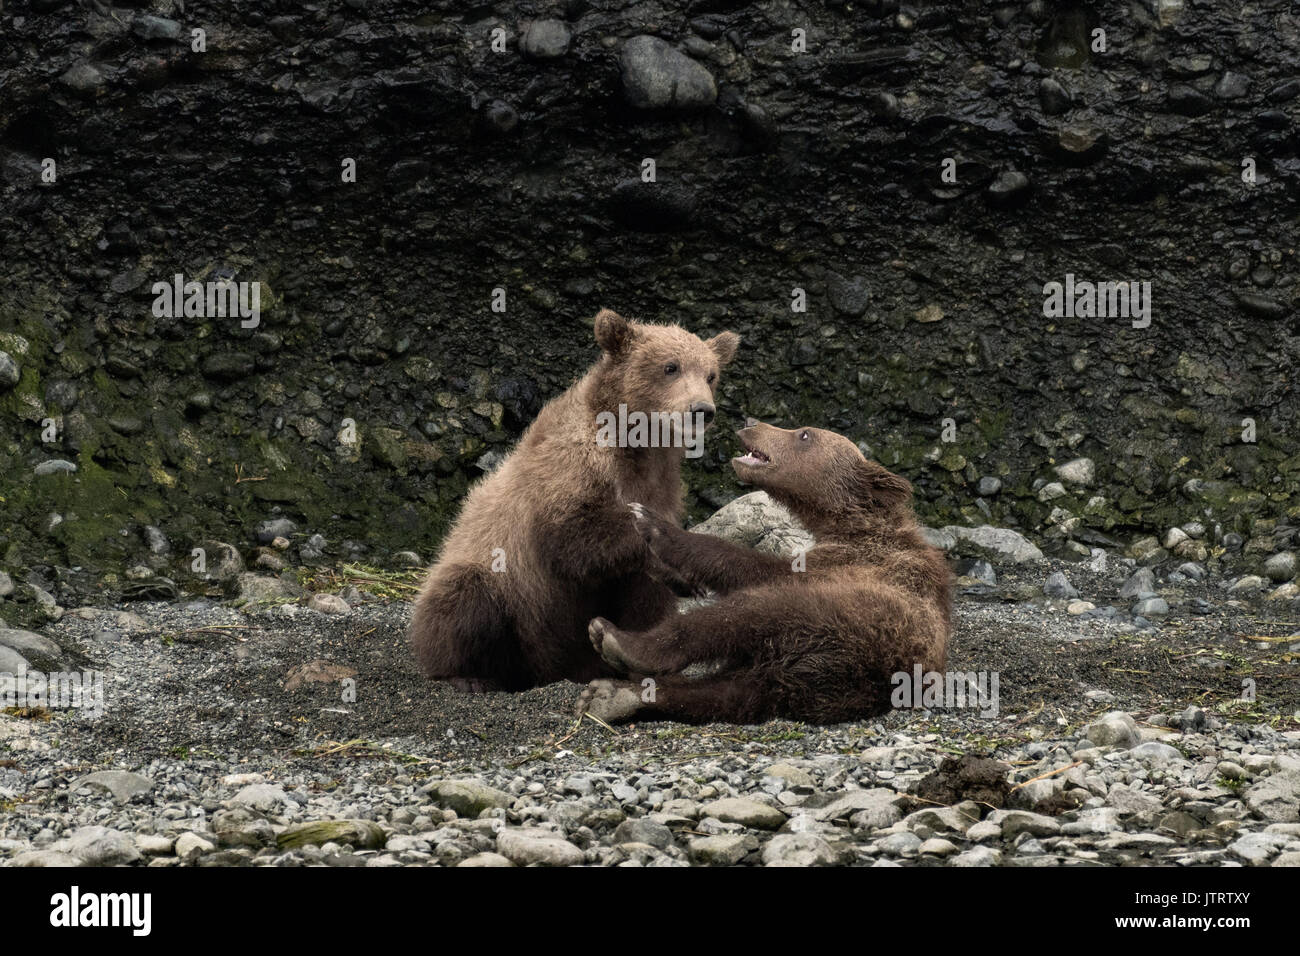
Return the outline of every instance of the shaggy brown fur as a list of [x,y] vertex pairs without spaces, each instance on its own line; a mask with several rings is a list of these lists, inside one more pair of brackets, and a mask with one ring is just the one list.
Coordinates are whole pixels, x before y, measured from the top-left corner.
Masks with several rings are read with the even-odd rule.
[[625,404],[630,411],[702,412],[711,420],[718,370],[734,356],[740,337],[727,331],[706,342],[677,326],[635,323],[603,309],[593,323],[602,358],[578,383],[546,405],[501,466],[472,489],[416,601],[409,636],[421,670],[429,678],[452,679],[464,690],[522,689],[566,678],[582,682],[610,672],[593,650],[587,636],[588,621],[597,614],[631,628],[648,628],[675,607],[673,593],[645,573],[647,550],[626,505],[635,500],[679,520],[684,512],[680,469],[683,447],[602,447],[597,441],[597,414]]
[[[924,671],[941,671],[945,664],[951,612],[950,574],[943,553],[925,543],[910,507],[909,482],[864,458],[852,441],[831,432],[806,427],[787,431],[752,421],[738,433],[749,453],[732,461],[739,478],[762,488],[788,507],[817,538],[802,571],[793,570],[795,561],[746,549],[712,536],[690,533],[655,513],[653,506],[635,508],[638,525],[660,564],[656,576],[679,587],[708,588],[722,595],[714,605],[670,617],[651,629],[625,629],[598,617],[589,626],[591,641],[610,665],[633,676],[631,682],[596,680],[586,689],[578,706],[610,722],[641,718],[750,723],[781,717],[820,723],[839,722],[884,712],[889,706],[892,675],[921,664]],[[709,665],[717,670],[711,677],[691,681],[680,674],[691,665]],[[644,677],[654,676],[653,701],[642,699]]]

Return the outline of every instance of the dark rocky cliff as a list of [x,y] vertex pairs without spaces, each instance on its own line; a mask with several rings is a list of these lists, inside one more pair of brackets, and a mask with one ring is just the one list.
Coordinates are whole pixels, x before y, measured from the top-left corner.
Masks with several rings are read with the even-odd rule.
[[[1063,541],[1129,538],[1191,519],[1279,546],[1300,514],[1300,406],[1297,402],[1300,12],[1290,0],[979,4],[636,2],[477,4],[353,0],[343,3],[8,0],[0,20],[0,567],[79,565],[114,574],[144,559],[175,576],[204,538],[250,543],[254,524],[278,514],[375,563],[404,548],[430,553],[468,485],[594,357],[589,318],[602,306],[711,333],[731,327],[746,339],[722,389],[723,424],[708,459],[687,465],[697,515],[735,494],[726,427],[744,413],[841,429],[916,484],[921,514],[933,523],[1001,523]],[[246,330],[234,319],[154,317],[152,285],[176,275],[262,282],[261,325]],[[1153,307],[1149,328],[1121,318],[1043,318],[1044,285],[1070,275],[1091,281],[1150,281]],[[1061,481],[1053,468],[1080,457],[1096,463],[1093,481]],[[643,159],[656,160],[657,183],[640,182]],[[807,290],[807,313],[791,312],[794,288]],[[792,29],[806,30],[807,52],[792,52]],[[356,422],[356,442],[339,442],[346,418]],[[491,311],[496,288],[505,289],[507,311]],[[344,159],[356,160],[356,182],[343,182]],[[206,52],[193,51],[193,28],[205,30]]]

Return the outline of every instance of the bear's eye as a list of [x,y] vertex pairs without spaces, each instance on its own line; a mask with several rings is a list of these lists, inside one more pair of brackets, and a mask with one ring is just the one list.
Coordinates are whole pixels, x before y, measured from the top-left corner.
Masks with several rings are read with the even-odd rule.
[[800,438],[801,441],[807,441],[811,438],[809,432],[805,430],[801,433]]
[[678,373],[678,364],[674,362],[670,362],[665,365],[664,372],[668,375],[672,375]]
[[707,378],[707,384],[712,385],[716,380],[717,376],[717,372],[710,372]]

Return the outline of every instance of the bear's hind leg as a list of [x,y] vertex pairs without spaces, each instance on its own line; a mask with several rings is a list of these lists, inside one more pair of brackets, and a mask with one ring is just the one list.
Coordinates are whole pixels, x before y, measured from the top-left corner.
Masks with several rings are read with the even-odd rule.
[[450,680],[457,689],[469,692],[525,689],[534,685],[521,653],[514,627],[500,600],[484,580],[482,569],[470,566],[457,569],[439,581],[428,584],[417,600],[409,631],[409,638],[422,674],[429,679]]
[[622,632],[605,618],[597,617],[591,620],[588,630],[589,637],[593,646],[602,659],[619,674],[625,674],[632,671],[655,672],[656,668],[624,652],[623,643],[632,644],[634,639],[629,639],[626,632]]
[[633,720],[665,719],[697,724],[715,722],[744,724],[761,722],[774,716],[763,681],[751,672],[741,671],[713,678],[691,681],[676,677],[627,681],[597,680],[592,682],[579,698],[578,714],[588,713],[608,723],[619,723]]
[[636,686],[627,682],[604,679],[598,679],[590,682],[581,694],[574,712],[578,718],[588,714],[597,719],[609,723],[618,723],[634,718],[640,705],[640,693]]
[[694,664],[722,664],[729,670],[747,663],[755,650],[781,643],[788,615],[787,598],[780,594],[767,594],[760,591],[722,596],[714,604],[681,613],[673,612],[656,626],[646,630],[626,630],[600,618],[594,619],[589,626],[588,633],[594,647],[610,665],[622,671],[655,674],[677,673]]

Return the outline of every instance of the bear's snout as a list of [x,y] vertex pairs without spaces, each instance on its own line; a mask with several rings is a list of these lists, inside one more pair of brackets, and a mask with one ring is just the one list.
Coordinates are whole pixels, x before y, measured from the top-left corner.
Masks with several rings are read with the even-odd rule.
[[692,416],[702,414],[705,424],[711,424],[715,418],[715,407],[712,403],[704,402],[695,402],[690,407],[689,411]]

